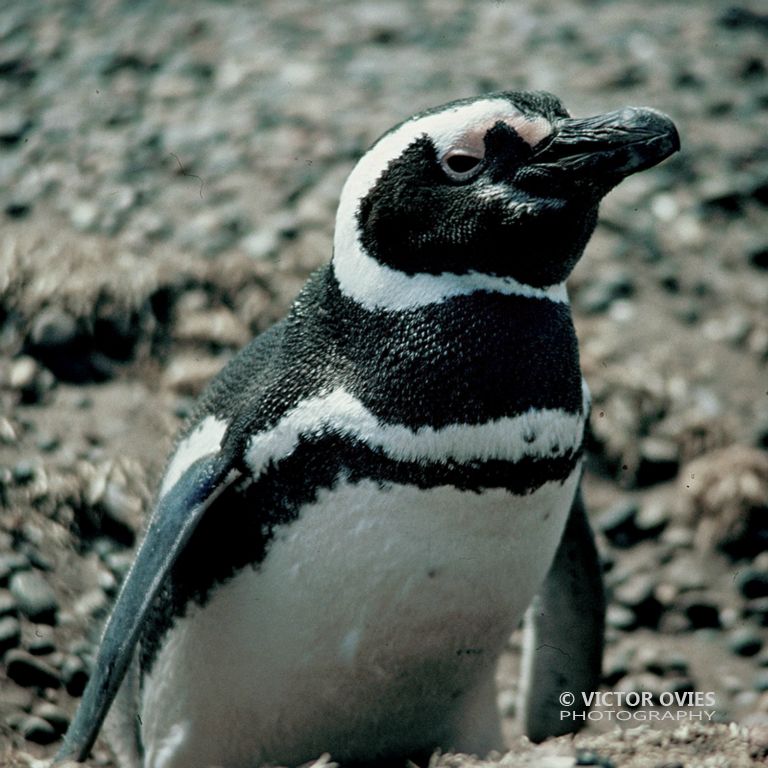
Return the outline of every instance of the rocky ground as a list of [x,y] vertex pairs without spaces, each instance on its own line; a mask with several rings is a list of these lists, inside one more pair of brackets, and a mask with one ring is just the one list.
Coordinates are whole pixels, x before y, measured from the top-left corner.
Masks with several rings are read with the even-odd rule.
[[[419,108],[499,88],[543,88],[559,94],[576,116],[642,103],[667,111],[679,125],[684,150],[661,167],[628,180],[605,201],[600,228],[572,279],[572,295],[594,407],[586,494],[599,535],[611,597],[604,691],[652,691],[656,713],[664,694],[714,691],[715,706],[682,709],[714,712],[712,722],[642,720],[647,708],[623,710],[633,719],[617,724],[603,707],[584,735],[531,749],[516,738],[513,723],[517,639],[513,637],[498,680],[514,752],[500,761],[506,765],[579,765],[656,766],[747,766],[768,756],[768,276],[768,14],[763,3],[504,0],[405,0],[321,3],[305,0],[253,3],[28,0],[0,4],[0,641],[0,762],[15,766],[52,753],[87,679],[93,638],[124,573],[174,431],[205,382],[250,337],[281,315],[311,269],[329,257],[334,209],[341,184],[355,159],[379,133]],[[467,757],[443,756],[444,766],[475,766]],[[99,745],[93,765],[111,765],[108,751]]]

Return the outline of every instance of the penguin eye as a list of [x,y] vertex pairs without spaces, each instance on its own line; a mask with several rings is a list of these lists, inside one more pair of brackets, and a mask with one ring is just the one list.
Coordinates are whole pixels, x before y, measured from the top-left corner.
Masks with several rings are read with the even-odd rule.
[[464,181],[473,177],[481,167],[483,156],[463,149],[450,150],[442,159],[441,164],[443,169],[450,178],[456,181]]

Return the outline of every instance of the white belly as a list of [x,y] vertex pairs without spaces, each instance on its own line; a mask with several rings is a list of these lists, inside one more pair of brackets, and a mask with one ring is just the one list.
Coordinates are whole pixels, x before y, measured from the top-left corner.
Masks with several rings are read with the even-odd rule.
[[412,750],[436,744],[448,747],[454,720],[479,686],[492,675],[498,655],[545,576],[560,538],[578,479],[578,468],[565,483],[549,483],[525,498],[497,489],[478,494],[445,487],[422,491],[412,486],[389,486],[385,494],[374,483],[343,484],[323,493],[298,521],[279,530],[259,570],[247,568],[216,590],[203,610],[195,605],[170,631],[144,687],[141,716],[147,768],[192,768],[215,765],[225,768],[251,768],[265,762],[294,766],[329,750],[335,759]]

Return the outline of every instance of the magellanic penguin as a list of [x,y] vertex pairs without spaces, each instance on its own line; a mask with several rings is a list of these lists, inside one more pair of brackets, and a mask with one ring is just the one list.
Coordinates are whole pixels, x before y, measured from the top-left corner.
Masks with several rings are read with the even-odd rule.
[[107,725],[119,760],[125,768],[255,768],[263,763],[296,766],[327,752],[347,765],[423,757],[436,748],[482,754],[502,746],[494,680],[498,657],[529,604],[520,711],[526,732],[536,740],[573,729],[573,719],[560,720],[559,694],[597,688],[602,653],[603,597],[598,560],[579,492],[589,395],[581,374],[565,282],[595,227],[599,202],[624,177],[659,163],[680,147],[670,118],[648,108],[628,108],[585,119],[572,118],[556,97],[540,92],[501,92],[451,103],[416,115],[383,135],[354,167],[341,193],[331,263],[313,274],[284,319],[243,349],[211,384],[176,444],[141,545],[105,630],[94,672],[57,759],[84,759],[114,701]]

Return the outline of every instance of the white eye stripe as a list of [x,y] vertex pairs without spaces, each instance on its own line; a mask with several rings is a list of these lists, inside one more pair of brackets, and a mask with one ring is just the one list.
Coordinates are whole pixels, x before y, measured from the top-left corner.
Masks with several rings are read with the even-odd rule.
[[452,148],[460,145],[463,136],[467,135],[467,127],[494,122],[509,117],[514,109],[506,99],[487,99],[420,117],[414,117],[380,139],[361,159],[350,175],[342,192],[339,208],[339,215],[353,215],[360,200],[365,197],[391,162],[397,159],[412,144],[425,135],[432,141],[439,156],[443,156]]
[[[568,298],[564,283],[537,288],[522,284],[510,277],[498,277],[472,272],[465,274],[423,274],[409,275],[381,263],[367,253],[361,241],[357,215],[360,204],[392,162],[401,156],[406,149],[421,138],[427,137],[433,144],[440,161],[451,151],[481,143],[483,152],[486,131],[501,120],[515,129],[522,139],[534,146],[551,133],[552,127],[544,117],[527,118],[504,98],[489,98],[453,107],[431,114],[414,117],[381,138],[361,159],[351,173],[344,186],[337,211],[333,258],[334,272],[342,291],[367,307],[397,311],[423,306],[480,290],[543,299],[567,304]],[[477,193],[490,198],[503,196],[501,187],[479,189]],[[522,215],[524,203],[514,203]],[[471,177],[471,173],[456,180],[463,181]]]
[[353,216],[360,200],[365,197],[388,166],[401,155],[413,143],[425,136],[431,140],[440,158],[453,149],[464,147],[473,151],[476,144],[483,144],[485,133],[499,121],[505,122],[517,132],[519,136],[533,147],[550,134],[552,129],[551,124],[543,117],[528,118],[518,111],[506,99],[496,98],[481,100],[447,109],[440,112],[412,118],[381,138],[361,159],[351,173],[342,191],[338,212],[339,220],[344,216]]

